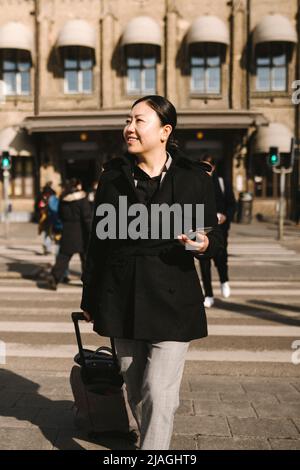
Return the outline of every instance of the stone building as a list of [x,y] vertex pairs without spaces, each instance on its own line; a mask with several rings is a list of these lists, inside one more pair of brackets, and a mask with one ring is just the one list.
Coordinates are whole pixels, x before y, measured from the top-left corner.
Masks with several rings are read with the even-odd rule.
[[[123,152],[122,130],[128,110],[135,99],[146,94],[162,94],[175,104],[178,112],[177,138],[185,152],[195,158],[204,152],[211,152],[217,160],[219,173],[231,179],[237,196],[243,190],[254,194],[254,213],[275,215],[278,195],[278,175],[273,174],[266,162],[270,146],[278,147],[284,159],[288,157],[292,137],[299,142],[299,105],[292,103],[292,94],[296,92],[294,80],[300,79],[300,52],[299,48],[300,0],[0,0],[0,152],[9,152],[12,157],[10,192],[14,220],[27,220],[30,216],[37,191],[49,180],[56,188],[62,180],[73,176],[80,177],[86,189],[97,179],[103,162]],[[294,172],[287,179],[287,215],[294,217],[296,195],[299,185],[299,161],[297,157]]]

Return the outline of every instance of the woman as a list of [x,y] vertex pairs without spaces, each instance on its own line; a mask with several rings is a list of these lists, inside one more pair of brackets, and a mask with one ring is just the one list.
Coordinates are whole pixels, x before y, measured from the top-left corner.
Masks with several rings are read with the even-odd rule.
[[70,260],[74,254],[79,253],[81,259],[82,269],[84,264],[86,247],[90,232],[91,226],[91,219],[92,215],[89,203],[87,199],[86,194],[82,189],[81,183],[77,179],[73,178],[66,182],[65,190],[60,197],[59,216],[62,223],[62,235],[60,241],[60,246],[56,261],[50,273],[47,277],[48,286],[53,290],[57,290],[57,284],[62,281],[68,268]]
[[[83,293],[81,306],[87,321],[94,320],[94,330],[102,335],[114,337],[118,359],[127,389],[129,402],[141,433],[141,449],[168,449],[172,434],[174,414],[179,404],[179,390],[183,372],[185,357],[190,340],[207,336],[207,328],[202,294],[194,263],[194,256],[212,256],[221,246],[222,240],[218,229],[212,184],[209,176],[194,163],[180,156],[174,145],[173,137],[177,119],[175,107],[162,96],[152,95],[141,98],[133,104],[123,132],[128,151],[124,157],[115,159],[107,163],[101,176],[96,196],[96,209],[88,252],[86,266],[83,276]],[[134,212],[134,204],[141,203],[148,209],[148,227],[152,225],[150,210],[154,204],[180,204],[205,205],[205,225],[215,227],[208,235],[201,235],[194,241],[181,232],[177,238],[163,236],[161,232],[159,237],[139,238],[133,234],[131,217],[127,236],[119,231],[106,238],[100,232],[104,203],[111,204],[116,211],[119,227],[124,224],[125,216]],[[127,196],[128,214],[124,214],[123,205],[124,199],[120,203],[120,196]],[[194,218],[190,227],[196,229]]]

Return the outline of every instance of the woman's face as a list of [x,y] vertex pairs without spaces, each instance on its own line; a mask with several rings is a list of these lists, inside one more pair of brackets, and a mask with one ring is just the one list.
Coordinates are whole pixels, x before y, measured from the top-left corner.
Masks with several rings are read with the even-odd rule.
[[165,148],[167,140],[172,130],[172,126],[168,125],[162,126],[159,118],[156,112],[145,102],[141,102],[134,106],[131,110],[126,121],[126,125],[123,132],[123,135],[127,145],[128,152],[136,154],[145,154],[155,150]]

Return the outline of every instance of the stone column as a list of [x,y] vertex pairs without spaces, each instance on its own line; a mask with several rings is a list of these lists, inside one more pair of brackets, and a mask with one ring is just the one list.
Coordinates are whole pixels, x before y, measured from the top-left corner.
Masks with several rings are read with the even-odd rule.
[[231,68],[232,72],[231,81],[231,90],[232,96],[231,98],[232,108],[236,110],[246,108],[247,99],[246,78],[247,74],[246,69],[246,56],[243,57],[243,53],[247,53],[246,49],[247,45],[247,0],[234,0],[232,8],[232,28],[231,35],[232,39],[231,50],[231,57],[232,63]]
[[174,10],[169,12],[167,12],[166,19],[166,47],[165,51],[166,57],[166,74],[165,78],[166,96],[176,107],[177,101],[176,74],[176,64],[177,42],[177,14]]

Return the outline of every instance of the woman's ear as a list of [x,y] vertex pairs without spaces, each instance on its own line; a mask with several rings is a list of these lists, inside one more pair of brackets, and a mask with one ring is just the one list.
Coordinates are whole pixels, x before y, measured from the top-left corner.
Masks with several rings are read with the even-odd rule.
[[161,141],[163,142],[167,141],[173,129],[171,125],[167,124],[168,125],[163,126],[161,136]]

